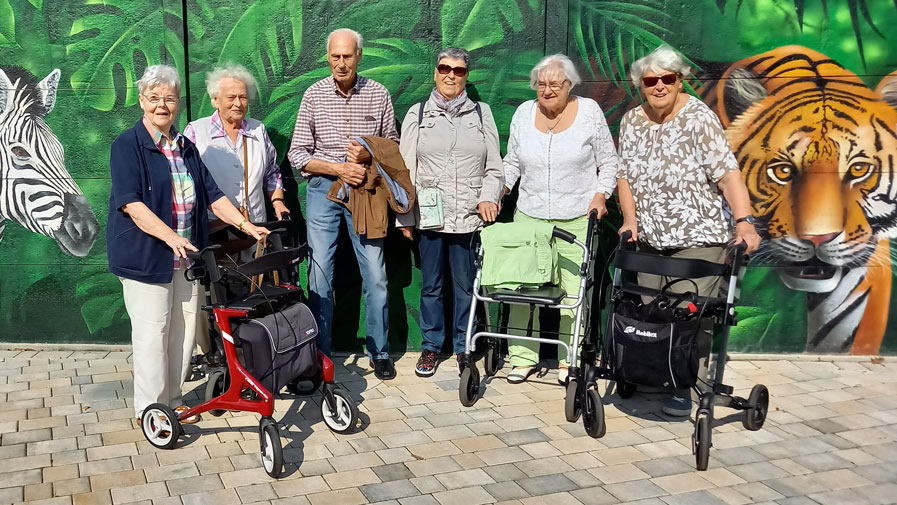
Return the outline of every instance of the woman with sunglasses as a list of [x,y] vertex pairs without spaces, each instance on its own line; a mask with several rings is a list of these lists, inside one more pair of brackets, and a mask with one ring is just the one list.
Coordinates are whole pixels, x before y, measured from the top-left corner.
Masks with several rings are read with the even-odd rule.
[[[585,237],[588,225],[588,215],[593,209],[601,219],[606,213],[606,201],[613,194],[618,163],[613,141],[602,110],[594,100],[571,95],[571,89],[582,81],[571,60],[563,55],[551,55],[542,59],[530,72],[530,88],[536,91],[537,98],[520,104],[512,119],[506,157],[503,159],[508,191],[520,179],[519,193],[514,221],[528,223],[547,223],[574,233],[578,237]],[[508,346],[512,368],[507,377],[509,383],[523,382],[534,371],[539,359],[539,343],[514,338]],[[580,280],[578,265],[582,262],[582,251],[578,246],[557,240],[560,287],[569,293],[577,292]],[[508,323],[511,334],[524,335],[530,316],[528,307],[512,304]],[[575,310],[561,310],[560,337],[570,344],[574,327]],[[567,384],[568,364],[563,346],[558,346],[558,383]],[[533,330],[538,332],[538,309],[533,316]]]
[[474,275],[474,253],[471,247],[472,234],[487,222],[495,221],[499,209],[498,204],[504,183],[497,128],[489,105],[469,99],[465,90],[469,69],[469,54],[464,49],[448,48],[438,54],[434,71],[435,87],[426,101],[410,107],[402,124],[401,152],[417,192],[417,204],[414,212],[397,216],[397,224],[405,237],[411,241],[413,228],[418,227],[422,280],[419,321],[422,337],[422,353],[416,365],[416,374],[423,377],[434,374],[445,336],[443,305],[443,279],[450,274],[453,288],[453,349],[459,359],[463,352]]
[[[700,100],[683,92],[683,77],[691,72],[680,55],[669,46],[662,46],[632,64],[632,80],[644,96],[644,104],[626,112],[622,120],[619,139],[621,164],[617,183],[624,221],[619,233],[629,231],[641,251],[668,256],[724,262],[725,246],[732,236],[732,225],[723,210],[727,203],[735,220],[733,243],[746,242],[748,252],[755,250],[760,241],[751,219],[748,193],[718,117]],[[673,397],[663,405],[663,413],[674,416],[688,416],[692,403],[687,389],[674,392]],[[707,326],[698,333],[698,344],[700,360],[698,378],[706,378],[712,328]],[[694,279],[700,296],[718,296],[719,277]],[[668,279],[639,274],[639,284],[660,290]],[[670,289],[694,289],[691,283],[678,283]]]

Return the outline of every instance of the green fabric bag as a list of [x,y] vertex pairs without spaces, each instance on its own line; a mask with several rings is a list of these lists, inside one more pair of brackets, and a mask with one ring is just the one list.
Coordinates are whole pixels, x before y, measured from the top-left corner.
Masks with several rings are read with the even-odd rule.
[[501,289],[515,289],[521,286],[540,286],[547,283],[558,284],[559,274],[557,266],[557,251],[552,239],[553,225],[545,223],[497,223],[483,229],[480,233],[483,250],[483,260],[481,285]]

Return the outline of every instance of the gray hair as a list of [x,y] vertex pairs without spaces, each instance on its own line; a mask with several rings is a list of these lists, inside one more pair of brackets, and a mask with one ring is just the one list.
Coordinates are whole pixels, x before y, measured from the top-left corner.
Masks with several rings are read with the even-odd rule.
[[181,81],[178,72],[174,67],[168,65],[161,64],[157,65],[148,66],[145,70],[142,77],[137,82],[138,92],[142,94],[146,91],[159,85],[165,85],[173,88],[177,96],[180,97],[181,91]]
[[451,47],[443,49],[437,56],[436,61],[437,66],[443,58],[459,59],[464,61],[465,67],[469,68],[469,53],[465,50],[460,48]]
[[247,91],[250,96],[257,91],[257,85],[254,77],[244,66],[233,64],[229,64],[223,67],[218,67],[206,75],[206,80],[207,92],[210,98],[216,98],[220,91],[220,83],[222,79],[227,78],[233,79],[241,82],[247,87]]
[[635,61],[631,66],[631,75],[632,81],[636,87],[640,87],[642,78],[646,72],[650,70],[655,73],[667,72],[671,72],[683,77],[688,76],[692,69],[687,65],[681,55],[671,47],[665,44],[658,47],[647,55]]
[[530,88],[536,90],[540,75],[544,72],[550,70],[559,70],[571,84],[572,88],[582,82],[579,74],[570,58],[562,54],[553,54],[545,57],[534,66],[530,74]]
[[334,30],[328,35],[326,43],[326,49],[329,53],[329,49],[332,37],[335,35],[346,34],[352,35],[356,40],[356,46],[358,54],[362,51],[363,43],[363,38],[360,33],[348,28],[341,28]]

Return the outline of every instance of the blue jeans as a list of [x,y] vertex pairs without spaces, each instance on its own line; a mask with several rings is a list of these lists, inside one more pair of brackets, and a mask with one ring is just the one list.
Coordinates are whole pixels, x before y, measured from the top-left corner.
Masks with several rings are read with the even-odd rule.
[[454,322],[453,345],[455,354],[464,352],[466,331],[471,304],[473,282],[475,274],[474,263],[474,253],[471,247],[472,233],[460,234],[451,234],[432,231],[421,231],[419,245],[421,264],[422,281],[420,305],[420,327],[422,335],[422,349],[440,353],[445,336],[443,302],[443,278],[446,273],[450,273],[453,287]]
[[343,206],[327,199],[327,193],[335,179],[328,176],[313,176],[308,180],[306,198],[308,252],[309,256],[308,273],[309,306],[316,318],[319,328],[317,340],[319,349],[329,356],[331,352],[333,309],[334,258],[339,235],[341,218],[346,221],[362,278],[362,287],[364,295],[366,323],[366,349],[372,359],[388,359],[388,304],[387,281],[384,258],[384,239],[369,239],[354,232],[351,213]]

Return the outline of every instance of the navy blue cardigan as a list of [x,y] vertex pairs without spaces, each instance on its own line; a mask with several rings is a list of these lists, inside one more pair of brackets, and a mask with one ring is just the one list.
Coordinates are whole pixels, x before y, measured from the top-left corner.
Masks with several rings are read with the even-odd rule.
[[[140,230],[121,207],[134,202],[142,202],[165,223],[172,224],[172,183],[168,159],[153,141],[141,118],[134,127],[120,134],[112,144],[110,160],[112,186],[109,202],[109,211],[106,232],[107,255],[110,272],[121,277],[147,283],[167,283],[173,280],[173,251],[165,242]],[[224,196],[201,160],[196,146],[182,135],[181,155],[194,184],[196,199],[193,214],[194,245],[200,249],[208,245],[208,205]]]

